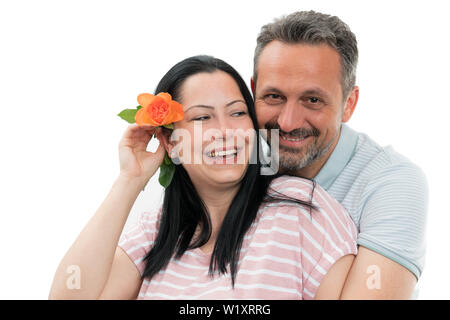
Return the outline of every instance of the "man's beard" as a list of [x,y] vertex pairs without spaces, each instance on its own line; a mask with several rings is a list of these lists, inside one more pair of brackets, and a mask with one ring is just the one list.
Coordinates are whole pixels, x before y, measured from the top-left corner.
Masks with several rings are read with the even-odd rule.
[[334,140],[333,138],[324,146],[319,146],[319,141],[320,131],[315,128],[309,129],[299,128],[287,133],[281,130],[277,123],[268,123],[264,126],[268,131],[268,141],[271,141],[270,135],[271,133],[270,129],[278,129],[280,134],[285,134],[294,139],[299,139],[310,136],[313,140],[313,142],[306,146],[296,149],[279,144],[279,164],[281,173],[295,175],[295,173],[311,164],[328,152]]

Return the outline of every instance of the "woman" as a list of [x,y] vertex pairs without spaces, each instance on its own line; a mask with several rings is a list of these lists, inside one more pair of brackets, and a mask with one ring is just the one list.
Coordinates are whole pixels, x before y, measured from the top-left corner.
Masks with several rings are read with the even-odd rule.
[[[258,127],[252,98],[243,80],[233,68],[221,60],[206,56],[198,56],[184,60],[173,67],[160,81],[155,93],[167,92],[184,106],[184,119],[174,124],[176,130],[187,132],[192,140],[184,138],[178,144],[170,139],[171,131],[166,129],[158,132],[159,146],[155,153],[146,152],[146,147],[155,131],[152,127],[132,125],[127,129],[119,145],[120,173],[107,197],[64,257],[57,270],[49,298],[64,299],[230,299],[286,299],[339,298],[346,275],[356,252],[356,228],[345,210],[319,186],[314,190],[314,183],[302,178],[265,176],[260,174],[260,162],[252,163],[248,159],[260,150],[258,135],[244,135]],[[177,165],[173,180],[165,191],[163,206],[159,211],[146,213],[140,216],[135,227],[124,234],[123,229],[131,208],[139,193],[163,161],[166,151],[175,161],[180,159],[183,164]],[[75,291],[67,288],[67,268],[76,265],[81,272],[81,287]],[[200,164],[185,162],[188,153],[203,160]],[[180,152],[174,152],[181,144],[184,149]],[[201,135],[195,134],[201,124]]]

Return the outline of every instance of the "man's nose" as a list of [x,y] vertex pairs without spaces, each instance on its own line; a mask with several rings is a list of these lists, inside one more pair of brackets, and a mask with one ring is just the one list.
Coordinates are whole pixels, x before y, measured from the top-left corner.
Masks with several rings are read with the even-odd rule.
[[301,110],[301,106],[294,102],[287,102],[282,108],[277,121],[279,126],[282,131],[286,132],[290,132],[298,128],[302,127],[305,120],[303,110]]

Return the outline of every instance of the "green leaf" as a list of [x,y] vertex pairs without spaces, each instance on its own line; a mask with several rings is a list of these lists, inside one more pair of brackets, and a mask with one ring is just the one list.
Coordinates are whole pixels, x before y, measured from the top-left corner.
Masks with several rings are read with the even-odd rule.
[[171,160],[168,156],[166,152],[166,154],[164,159],[164,163],[167,165],[173,164]]
[[135,117],[137,110],[138,109],[124,109],[117,115],[121,118],[129,123],[135,123]]
[[175,170],[175,166],[170,159],[166,152],[164,160],[160,167],[159,183],[165,188],[167,188],[172,180]]
[[163,127],[170,129],[174,129],[173,123],[169,123],[171,124],[163,125]]

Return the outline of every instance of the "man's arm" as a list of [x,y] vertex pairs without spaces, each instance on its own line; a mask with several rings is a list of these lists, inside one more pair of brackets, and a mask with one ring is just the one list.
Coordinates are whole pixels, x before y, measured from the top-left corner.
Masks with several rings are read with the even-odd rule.
[[369,182],[361,203],[363,209],[360,220],[358,239],[359,251],[350,270],[341,295],[341,299],[410,299],[423,267],[425,251],[425,232],[428,192],[426,180],[421,170],[413,164],[403,163],[398,165],[385,168],[373,176]]
[[335,262],[325,276],[316,292],[314,299],[319,300],[339,300],[343,289],[343,287],[355,257],[354,255],[346,255]]
[[417,280],[413,273],[399,264],[373,251],[359,245],[359,252],[354,260],[341,294],[341,299],[410,299],[416,284]]

